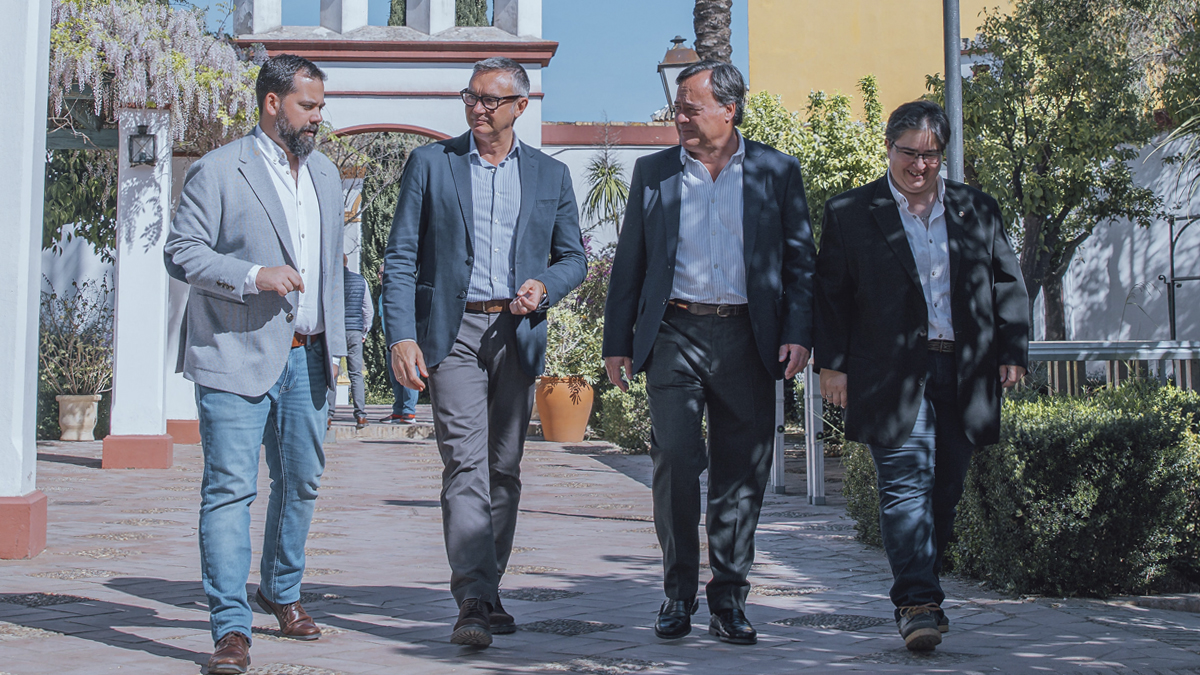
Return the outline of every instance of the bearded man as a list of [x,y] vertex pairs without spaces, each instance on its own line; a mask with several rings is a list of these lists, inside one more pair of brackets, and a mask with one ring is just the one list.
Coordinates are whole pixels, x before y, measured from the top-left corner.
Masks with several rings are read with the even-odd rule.
[[208,663],[208,673],[244,673],[248,669],[252,616],[245,589],[251,564],[250,507],[256,496],[260,446],[264,449],[271,480],[256,602],[279,620],[283,636],[301,640],[318,639],[321,631],[299,604],[306,541],[325,461],[323,451],[328,393],[335,385],[338,359],[346,354],[344,295],[342,285],[343,204],[340,174],[332,162],[313,148],[324,104],[324,73],[310,61],[283,53],[263,64],[255,84],[261,121],[252,133],[205,155],[190,168],[164,250],[168,273],[191,285],[177,368],[195,384],[204,459],[199,528],[201,567],[215,649]]

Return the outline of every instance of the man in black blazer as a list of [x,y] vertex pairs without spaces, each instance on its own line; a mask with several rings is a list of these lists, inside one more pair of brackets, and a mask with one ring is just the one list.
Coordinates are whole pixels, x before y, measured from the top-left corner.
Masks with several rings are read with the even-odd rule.
[[[691,631],[690,615],[696,611],[699,568],[700,474],[708,468],[707,531],[712,579],[707,586],[711,633],[727,643],[753,644],[757,634],[744,615],[754,535],[768,477],[773,448],[775,379],[794,376],[808,362],[812,325],[812,278],[815,254],[799,161],[765,145],[744,139],[735,129],[742,119],[745,85],[740,73],[731,65],[705,61],[687,68],[677,79],[676,118],[682,145],[638,159],[633,172],[629,201],[614,260],[606,308],[603,352],[610,381],[625,390],[628,377],[645,370],[652,426],[653,488],[655,526],[663,554],[666,597],[655,625],[655,634],[664,639],[682,638]],[[707,409],[707,445],[702,427]]]
[[423,390],[428,378],[438,445],[444,463],[442,501],[444,533],[451,570],[451,590],[461,609],[451,640],[457,644],[487,646],[495,633],[515,632],[515,621],[501,606],[497,588],[511,552],[521,488],[520,462],[533,404],[535,379],[543,370],[546,345],[546,310],[580,284],[586,275],[586,263],[571,180],[567,166],[517,139],[512,126],[528,104],[529,82],[525,70],[513,60],[499,57],[477,62],[469,86],[461,92],[471,130],[459,137],[422,147],[412,152],[402,179],[395,218],[384,258],[382,310],[395,376],[406,388]]
[[868,444],[878,470],[882,537],[895,580],[891,590],[898,627],[910,650],[932,650],[950,626],[940,606],[945,597],[938,578],[973,448],[998,442],[1002,388],[1014,386],[1026,373],[1029,324],[1028,300],[1018,263],[1007,239],[1000,207],[993,198],[967,185],[940,179],[938,173],[950,126],[942,107],[925,100],[902,105],[890,117],[886,132],[889,167],[887,175],[870,184],[841,194],[827,201],[817,265],[815,363],[820,370],[822,396],[831,403],[845,408],[845,438]]

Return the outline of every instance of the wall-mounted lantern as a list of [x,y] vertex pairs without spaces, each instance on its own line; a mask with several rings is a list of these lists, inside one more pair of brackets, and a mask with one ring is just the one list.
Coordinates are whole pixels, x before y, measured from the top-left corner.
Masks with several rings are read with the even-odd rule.
[[677,88],[676,79],[680,73],[690,65],[701,61],[695,51],[684,46],[686,40],[678,35],[671,41],[674,46],[667,51],[662,61],[658,66],[658,71],[662,80],[668,108],[674,118],[674,105]]
[[148,132],[148,125],[137,125],[138,133],[129,135],[129,162],[131,166],[148,165],[155,165],[157,158],[156,135]]

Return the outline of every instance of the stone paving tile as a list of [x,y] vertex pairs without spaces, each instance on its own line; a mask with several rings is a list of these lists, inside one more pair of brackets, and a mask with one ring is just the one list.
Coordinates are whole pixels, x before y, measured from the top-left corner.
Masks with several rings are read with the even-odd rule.
[[[651,627],[661,596],[661,556],[652,527],[648,457],[622,455],[603,443],[554,444],[531,440],[524,464],[522,512],[510,574],[504,578],[505,605],[521,625],[569,626],[611,624],[604,630],[567,635],[519,630],[482,651],[451,645],[448,637],[457,613],[447,588],[448,572],[439,523],[440,462],[432,440],[363,438],[327,445],[327,468],[312,533],[304,603],[327,634],[314,644],[281,639],[271,618],[256,612],[252,672],[262,675],[342,675],[478,673],[721,673],[870,672],[877,673],[1116,672],[1134,675],[1200,674],[1200,615],[1114,602],[1004,597],[967,580],[947,579],[952,632],[933,656],[909,655],[891,625],[890,578],[882,553],[857,542],[841,496],[838,460],[829,458],[829,505],[806,505],[801,457],[788,466],[789,495],[768,494],[757,540],[758,558],[750,581],[769,594],[751,593],[747,613],[761,633],[754,647],[724,645],[707,634],[708,608],[703,601],[690,636],[669,643],[655,639]],[[38,482],[50,495],[48,550],[33,561],[0,561],[0,600],[19,594],[61,594],[87,600],[37,606],[0,601],[0,674],[22,675],[136,672],[198,674],[211,648],[204,595],[199,580],[196,532],[200,454],[196,446],[176,446],[176,467],[160,471],[102,471],[100,443],[51,443],[40,445]],[[261,542],[263,498],[254,504],[252,537]],[[263,466],[258,481],[264,495],[269,481]],[[777,623],[814,614],[820,619]]]

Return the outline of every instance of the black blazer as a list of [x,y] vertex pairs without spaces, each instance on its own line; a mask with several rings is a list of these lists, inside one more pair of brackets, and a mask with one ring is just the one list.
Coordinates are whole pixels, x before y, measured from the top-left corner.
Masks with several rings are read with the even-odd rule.
[[[870,184],[835,196],[826,205],[816,279],[816,323],[814,355],[816,366],[844,372],[848,375],[845,434],[848,439],[890,448],[899,447],[909,438],[922,399],[927,359],[927,308],[915,262],[886,176]],[[1001,395],[999,365],[1028,366],[1029,302],[1018,263],[1006,236],[1000,208],[993,198],[967,185],[946,180],[944,197],[951,275],[951,318],[954,329],[960,411],[968,439],[977,446],[998,442]]]
[[[777,354],[781,344],[812,345],[812,278],[815,261],[815,250],[798,159],[760,143],[745,139],[745,157],[743,161],[743,200],[744,256],[750,320],[760,355],[767,369],[778,380],[784,373]],[[633,170],[628,204],[614,259],[605,311],[603,355],[632,357],[634,373],[642,369],[652,348],[672,290],[678,245],[683,166],[678,145],[638,159]]]
[[[417,148],[410,156],[401,181],[396,212],[385,254],[381,309],[386,327],[388,346],[408,338],[417,341],[428,367],[434,367],[449,354],[461,325],[474,257],[474,224],[468,134],[457,137]],[[565,165],[523,142],[520,149],[521,204],[514,239],[516,284],[535,278],[545,285],[550,306],[558,302],[584,280],[587,268],[570,174]],[[515,331],[521,366],[531,377],[542,374],[547,340],[544,310],[522,316]]]

